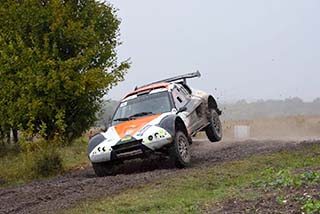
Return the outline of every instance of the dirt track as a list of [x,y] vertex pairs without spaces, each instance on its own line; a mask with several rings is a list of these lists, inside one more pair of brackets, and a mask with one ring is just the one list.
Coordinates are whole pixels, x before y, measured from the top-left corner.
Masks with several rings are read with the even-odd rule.
[[320,143],[320,141],[309,140],[307,141],[287,141],[265,140],[262,141],[254,140],[239,142],[230,142],[210,143],[199,140],[194,142],[193,151],[193,166],[187,169],[179,170],[174,168],[166,161],[153,160],[139,161],[134,161],[121,167],[119,174],[115,176],[100,178],[95,177],[94,173],[90,167],[67,174],[54,179],[43,181],[36,181],[16,188],[0,189],[0,213],[53,213],[59,209],[71,207],[81,200],[99,197],[108,196],[119,193],[123,190],[142,184],[158,180],[165,177],[170,177],[177,176],[182,173],[187,173],[192,170],[199,168],[204,168],[216,163],[239,159],[254,154],[258,154],[267,153],[284,149],[295,149],[301,144],[316,143]]

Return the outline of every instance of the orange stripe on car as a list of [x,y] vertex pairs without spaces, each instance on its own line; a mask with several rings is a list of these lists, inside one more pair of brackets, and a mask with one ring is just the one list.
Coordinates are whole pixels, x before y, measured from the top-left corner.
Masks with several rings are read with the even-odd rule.
[[147,116],[141,118],[137,118],[137,119],[124,122],[116,125],[115,128],[115,129],[118,134],[120,138],[122,138],[129,135],[132,136],[142,128],[148,123],[161,115],[159,114],[155,115]]

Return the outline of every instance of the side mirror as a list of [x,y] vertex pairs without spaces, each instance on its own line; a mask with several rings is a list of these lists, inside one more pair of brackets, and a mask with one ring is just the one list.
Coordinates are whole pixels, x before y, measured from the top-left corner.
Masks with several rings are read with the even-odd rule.
[[187,110],[187,107],[185,106],[183,107],[182,107],[175,113],[177,114],[183,112]]

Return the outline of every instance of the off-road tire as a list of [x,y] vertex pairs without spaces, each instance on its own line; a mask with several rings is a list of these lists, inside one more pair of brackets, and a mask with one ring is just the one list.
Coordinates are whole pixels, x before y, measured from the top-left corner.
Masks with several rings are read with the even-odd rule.
[[210,113],[209,120],[210,124],[206,127],[205,131],[208,138],[211,142],[216,142],[221,140],[222,138],[222,125],[220,120],[219,115],[215,109],[210,109]]
[[101,177],[115,175],[116,173],[115,169],[115,165],[114,164],[116,163],[107,162],[103,162],[101,163],[92,163],[93,168],[95,173],[98,177]]
[[180,168],[184,168],[190,165],[191,160],[191,156],[190,145],[189,141],[186,135],[181,131],[177,131],[174,139],[172,147],[170,149],[170,157],[176,167]]

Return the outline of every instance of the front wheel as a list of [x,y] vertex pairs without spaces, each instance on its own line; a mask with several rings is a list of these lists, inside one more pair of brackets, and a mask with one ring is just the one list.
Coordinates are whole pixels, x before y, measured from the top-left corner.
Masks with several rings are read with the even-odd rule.
[[115,174],[115,167],[114,163],[108,162],[103,162],[101,163],[92,163],[93,168],[95,173],[98,177],[101,177],[113,175]]
[[175,137],[173,144],[173,145],[170,150],[170,155],[176,166],[176,167],[181,168],[183,168],[189,166],[191,161],[190,146],[188,139],[185,134],[181,131],[177,131]]
[[211,142],[216,142],[221,140],[222,138],[222,125],[220,120],[219,115],[215,109],[210,109],[210,116],[209,120],[210,124],[206,127],[205,131],[208,138]]

